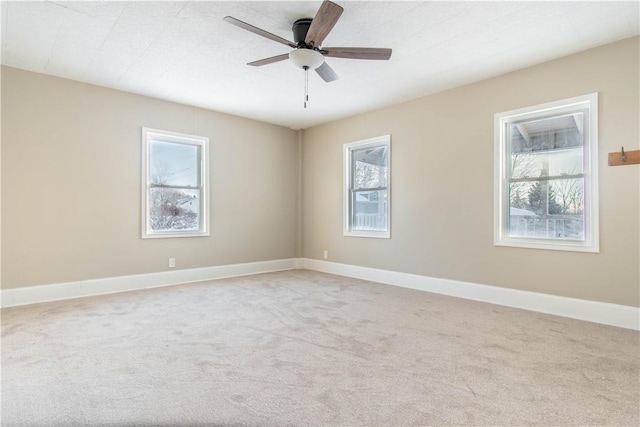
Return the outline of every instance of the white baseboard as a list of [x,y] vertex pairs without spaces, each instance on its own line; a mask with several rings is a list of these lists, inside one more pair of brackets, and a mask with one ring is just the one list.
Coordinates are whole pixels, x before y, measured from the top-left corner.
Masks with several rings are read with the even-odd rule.
[[640,308],[558,296],[411,274],[303,258],[278,260],[169,271],[163,272],[61,283],[55,284],[0,290],[1,307],[8,307],[151,288],[225,278],[302,268],[424,291],[550,314],[631,329],[640,330]]
[[1,307],[8,307],[75,298],[160,287],[193,282],[279,271],[294,269],[298,267],[299,259],[284,259],[277,260],[227,265],[190,269],[174,270],[163,272],[88,280],[1,290]]
[[552,295],[472,283],[370,268],[304,258],[303,263],[304,268],[339,275],[451,296],[550,314],[608,325],[631,329],[640,330],[640,308]]

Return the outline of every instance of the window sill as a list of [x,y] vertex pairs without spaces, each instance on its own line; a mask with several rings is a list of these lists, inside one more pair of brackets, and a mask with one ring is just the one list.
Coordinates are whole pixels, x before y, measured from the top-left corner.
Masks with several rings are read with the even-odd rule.
[[144,239],[167,238],[176,238],[197,237],[206,237],[210,235],[210,232],[201,232],[179,233],[169,232],[167,233],[163,233],[143,234],[141,237]]
[[346,231],[342,234],[346,237],[355,237],[378,238],[385,238],[390,239],[390,231]]
[[589,244],[581,242],[567,241],[555,241],[532,239],[502,239],[504,240],[495,241],[494,246],[512,247],[534,249],[550,250],[569,251],[578,252],[599,253],[599,248],[598,244]]

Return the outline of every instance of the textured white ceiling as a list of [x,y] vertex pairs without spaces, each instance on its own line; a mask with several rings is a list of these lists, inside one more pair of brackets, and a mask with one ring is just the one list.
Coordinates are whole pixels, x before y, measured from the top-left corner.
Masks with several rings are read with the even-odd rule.
[[326,59],[341,79],[326,84],[314,73],[309,73],[310,97],[307,110],[303,108],[304,73],[285,61],[260,67],[246,66],[247,62],[289,52],[287,47],[223,22],[223,17],[229,15],[292,41],[291,25],[296,19],[314,16],[322,1],[220,1],[105,1],[2,1],[2,64],[256,119],[297,129],[304,128],[494,76],[639,34],[639,2],[547,1],[539,2],[409,1],[333,1],[344,7],[344,13],[324,42],[323,46],[386,47],[394,50],[390,61],[371,61],[331,58]]

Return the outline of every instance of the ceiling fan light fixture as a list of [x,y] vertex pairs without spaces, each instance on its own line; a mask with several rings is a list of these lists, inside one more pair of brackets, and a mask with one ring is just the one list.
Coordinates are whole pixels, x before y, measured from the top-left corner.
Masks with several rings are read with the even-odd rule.
[[290,61],[295,67],[303,69],[307,68],[310,69],[315,69],[319,67],[324,62],[324,58],[322,54],[317,51],[310,49],[303,48],[299,48],[294,50],[289,53],[289,57]]

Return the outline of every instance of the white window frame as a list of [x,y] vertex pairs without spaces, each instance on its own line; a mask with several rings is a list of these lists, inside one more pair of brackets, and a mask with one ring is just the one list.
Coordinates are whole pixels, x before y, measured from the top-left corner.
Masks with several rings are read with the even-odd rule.
[[[207,137],[142,127],[142,216],[141,220],[142,238],[166,238],[189,237],[209,236],[209,198],[208,194],[209,180],[209,138]],[[150,210],[150,189],[152,188],[150,176],[150,148],[152,140],[196,146],[200,146],[200,186],[191,188],[200,190],[199,206],[200,226],[199,231],[189,230],[155,231],[151,229],[149,218]]]
[[[343,190],[343,235],[353,237],[390,238],[391,220],[391,141],[390,134],[359,141],[344,144],[343,159],[343,179],[344,185]],[[387,146],[387,184],[386,188],[387,194],[386,214],[387,222],[386,230],[375,231],[373,230],[352,230],[351,224],[352,202],[351,194],[352,190],[352,153],[354,150],[372,147],[379,147],[382,146]]]
[[[592,93],[585,95],[571,98],[500,113],[494,115],[495,155],[494,198],[494,245],[501,246],[584,252],[599,252],[599,215],[598,192],[598,93]],[[584,179],[584,240],[573,240],[509,237],[507,228],[510,205],[508,176],[509,172],[510,149],[507,135],[508,124],[515,121],[540,118],[584,109],[588,110],[588,125],[584,145],[583,157]]]

